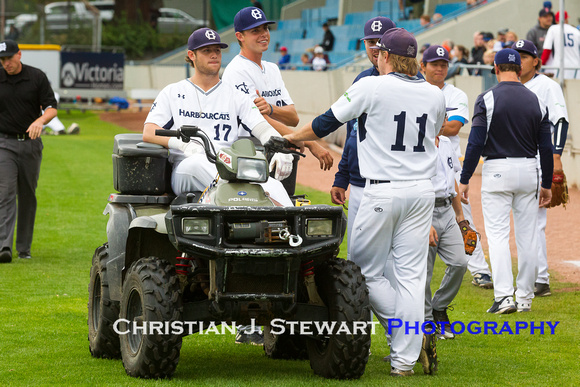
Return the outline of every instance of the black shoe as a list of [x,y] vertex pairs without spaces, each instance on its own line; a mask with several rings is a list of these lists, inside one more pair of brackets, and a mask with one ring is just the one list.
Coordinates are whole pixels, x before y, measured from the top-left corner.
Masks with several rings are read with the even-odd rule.
[[418,360],[421,364],[423,368],[424,373],[432,375],[436,372],[438,368],[438,364],[436,348],[436,341],[437,339],[435,334],[424,334],[422,344],[420,355]]
[[489,274],[478,273],[473,276],[472,285],[480,287],[486,289],[492,289],[493,287],[493,283],[491,278]]
[[552,294],[551,291],[549,284],[539,283],[535,283],[535,287],[534,294],[536,297],[540,297],[549,296]]
[[5,248],[0,251],[0,263],[10,263],[12,260],[12,256],[11,252],[9,248]]
[[510,314],[516,312],[517,308],[513,300],[513,297],[509,296],[505,296],[499,301],[494,301],[494,302],[491,308],[487,310],[488,313],[499,314]]
[[32,258],[30,252],[19,252],[18,255],[19,258],[24,259],[30,259]]
[[439,339],[454,339],[455,337],[454,333],[451,330],[451,326],[450,321],[447,314],[447,308],[441,311],[432,310],[434,320],[436,324],[437,335]]

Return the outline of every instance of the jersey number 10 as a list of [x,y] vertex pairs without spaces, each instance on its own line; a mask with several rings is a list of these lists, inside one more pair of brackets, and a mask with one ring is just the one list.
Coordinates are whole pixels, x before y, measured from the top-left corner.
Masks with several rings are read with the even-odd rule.
[[[406,116],[406,112],[402,111],[399,115],[395,115],[394,119],[397,123],[397,128],[396,139],[395,143],[391,147],[391,151],[405,151],[406,147],[403,143],[404,134],[405,128]],[[425,148],[423,144],[424,138],[425,136],[427,119],[428,115],[424,113],[422,116],[416,118],[416,123],[419,124],[419,129],[417,145],[413,147],[413,152],[425,152]]]

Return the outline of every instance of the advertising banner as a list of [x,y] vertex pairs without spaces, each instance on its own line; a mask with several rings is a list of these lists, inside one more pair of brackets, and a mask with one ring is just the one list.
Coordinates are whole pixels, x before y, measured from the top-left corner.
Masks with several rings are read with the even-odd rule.
[[123,89],[124,71],[124,54],[120,53],[98,53],[76,52],[61,52],[60,88],[67,89]]

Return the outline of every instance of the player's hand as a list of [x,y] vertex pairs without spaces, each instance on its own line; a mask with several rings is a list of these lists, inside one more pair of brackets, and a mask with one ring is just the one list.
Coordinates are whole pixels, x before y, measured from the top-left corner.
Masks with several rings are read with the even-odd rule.
[[43,124],[39,118],[32,123],[26,131],[31,139],[35,139],[39,137],[40,137],[43,128]]
[[291,175],[293,164],[294,155],[289,154],[275,153],[270,162],[270,173],[275,169],[275,173],[274,178],[280,181],[284,180],[286,178]]
[[304,146],[305,146],[304,141],[298,141],[293,138],[294,137],[294,133],[292,133],[290,134],[284,135],[283,138],[284,138],[297,147],[303,152]]
[[312,141],[305,144],[309,149],[313,156],[319,160],[320,165],[320,169],[325,170],[330,170],[333,164],[333,158],[329,151],[323,147],[315,141]]
[[542,187],[540,192],[539,205],[540,208],[546,207],[551,204],[552,193],[551,189],[547,189]]
[[459,186],[459,190],[458,194],[460,197],[462,202],[466,204],[469,204],[468,195],[469,188],[469,184],[465,184],[459,183],[458,188]]
[[265,115],[270,116],[273,110],[273,108],[264,98],[260,96],[259,90],[255,90],[258,95],[258,96],[255,100],[254,98],[254,103],[258,108],[261,114]]
[[333,186],[330,191],[331,199],[332,203],[335,204],[341,205],[345,204],[346,198],[346,190],[343,188],[335,186]]
[[433,247],[437,246],[438,238],[437,232],[436,231],[432,225],[429,234],[429,246],[433,246]]
[[174,137],[171,137],[168,142],[168,148],[173,149],[177,149],[182,151],[186,157],[189,157],[196,154],[204,153],[205,151],[204,147],[199,143],[195,140],[192,140],[186,143]]

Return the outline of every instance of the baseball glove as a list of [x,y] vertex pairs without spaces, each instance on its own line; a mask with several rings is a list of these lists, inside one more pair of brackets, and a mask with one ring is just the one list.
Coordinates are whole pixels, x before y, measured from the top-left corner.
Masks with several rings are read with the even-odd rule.
[[471,228],[468,220],[464,220],[458,223],[463,237],[464,243],[465,253],[471,256],[476,247],[478,234],[475,230]]
[[548,208],[557,207],[555,206],[563,205],[565,209],[567,203],[569,202],[569,198],[566,177],[563,170],[555,170],[553,174],[553,180],[551,188],[552,194],[552,198]]

